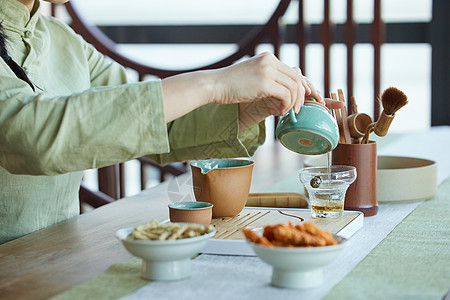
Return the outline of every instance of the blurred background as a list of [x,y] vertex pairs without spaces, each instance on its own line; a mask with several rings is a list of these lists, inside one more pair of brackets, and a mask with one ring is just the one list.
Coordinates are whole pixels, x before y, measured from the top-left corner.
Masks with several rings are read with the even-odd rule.
[[[120,57],[143,66],[143,71],[133,67],[129,67],[129,75],[136,80],[169,75],[171,70],[178,72],[213,65],[236,53],[244,54],[233,61],[238,61],[254,54],[267,51],[275,53],[282,61],[292,66],[300,66],[323,95],[342,89],[347,99],[351,96],[356,96],[359,112],[365,112],[377,118],[380,109],[376,103],[377,95],[389,86],[396,86],[408,96],[409,103],[397,113],[389,133],[427,130],[430,126],[449,125],[450,113],[448,101],[445,97],[448,91],[449,45],[449,0],[292,0],[229,0],[225,1],[209,0],[167,0],[163,1],[133,0],[126,1],[114,0],[71,0],[68,14],[65,6],[51,6],[46,3],[43,10],[71,24],[78,22],[83,25],[76,28],[88,41],[93,42],[100,37],[100,42]],[[139,192],[143,184],[135,184],[141,180],[128,174],[139,174],[140,162],[132,161],[121,167],[126,170],[128,183],[121,196],[128,196]],[[162,179],[157,168],[148,165],[145,188],[158,184]],[[276,142],[274,138],[275,119],[270,117],[267,121],[267,141],[263,147],[272,147]],[[246,51],[240,51],[256,32],[272,21],[272,26]],[[98,189],[97,174],[94,170],[86,174],[87,181],[93,189]],[[151,72],[154,70],[164,70],[168,73]],[[80,19],[74,21],[74,14]]]

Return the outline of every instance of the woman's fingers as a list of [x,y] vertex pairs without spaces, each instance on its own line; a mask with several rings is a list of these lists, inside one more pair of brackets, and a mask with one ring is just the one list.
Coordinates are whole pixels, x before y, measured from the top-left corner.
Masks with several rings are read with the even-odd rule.
[[299,91],[297,82],[293,81],[290,77],[282,73],[279,73],[277,77],[274,79],[275,83],[280,85],[287,89],[289,93],[289,97],[287,98],[284,97],[279,100],[281,100],[287,104],[287,106],[292,107],[295,103],[298,96]]
[[322,99],[325,101],[326,106],[330,109],[337,109],[341,108],[345,106],[344,102],[337,100],[335,100],[327,98]]
[[[285,85],[274,81],[272,85],[267,86],[269,93],[267,99],[271,106],[270,109],[270,113],[274,115],[282,115],[286,113],[294,105],[293,96],[294,92],[289,88]],[[294,93],[297,94],[297,92]],[[297,87],[292,87],[295,88]]]
[[323,101],[323,99],[320,93],[315,87],[313,83],[305,76],[303,76],[302,82],[305,86],[309,87],[308,88],[305,96],[307,100],[308,99],[312,98],[318,102],[319,102],[324,105],[325,105],[325,101]]
[[296,67],[292,69],[301,75],[301,83],[304,88],[305,92],[305,98],[301,101],[302,105],[305,99],[315,98],[313,99],[321,103],[325,105],[326,104],[319,92],[315,87],[311,81],[305,76],[303,76],[300,68]]
[[290,94],[290,99],[277,98],[284,103],[280,106],[280,110],[278,114],[282,115],[288,111],[292,106],[298,112],[299,109],[304,100],[305,88],[302,84],[302,77],[303,77],[299,68],[292,68],[278,60],[275,56],[272,55],[268,57],[271,59],[270,63],[272,63],[274,67],[275,71],[272,76],[274,76],[276,82],[282,85],[289,90]]
[[292,81],[292,78],[288,77],[281,77],[285,80],[279,82],[281,83],[287,88],[288,88],[291,93],[291,102],[289,106],[289,110],[292,106],[297,114],[304,102],[307,92],[304,85],[298,82],[296,82]]
[[308,85],[309,81],[302,73],[300,68],[298,67],[294,67],[293,69],[298,73],[299,73],[301,77],[300,78],[300,82],[304,88],[305,90],[305,96],[307,96],[311,94],[312,92],[310,85],[309,84]]
[[296,100],[294,104],[294,109],[295,113],[297,113],[299,112],[301,107],[303,104],[305,99],[305,95],[306,93],[303,85],[299,84],[300,85],[297,85],[298,90],[298,94],[299,96]]
[[311,92],[307,97],[313,98],[317,101],[325,105],[326,104],[322,97],[320,93],[315,87],[313,83],[306,78],[308,86],[310,87],[311,91]]
[[306,97],[313,97],[319,101],[323,101],[319,93],[306,77],[302,75],[301,71],[298,67],[292,68],[283,63],[272,54],[268,53],[262,53],[248,60],[220,70],[220,80],[216,81],[220,84],[216,90],[213,101],[219,104],[239,103],[250,102],[259,102],[264,99],[263,103],[270,103],[270,110],[272,114],[279,115],[285,114],[292,106],[296,112],[298,112]]
[[[264,76],[274,81],[274,85],[266,85],[263,87],[266,91],[268,97],[266,98],[279,101],[278,105],[279,109],[276,115],[284,115],[290,108],[294,107],[294,109],[298,111],[304,100],[305,92],[305,88],[302,84],[302,77],[300,70],[294,70],[293,68],[289,67],[280,61],[273,55],[266,55],[262,57],[267,61],[262,61],[263,64],[267,64],[265,70],[266,74]],[[268,65],[272,67],[267,68]]]
[[306,83],[305,78],[307,77],[303,76],[303,75],[300,68],[298,67],[288,67],[287,65],[283,64],[284,67],[281,71],[283,72],[298,84],[302,84],[305,90],[305,94],[309,94],[311,93],[311,89],[310,88]]

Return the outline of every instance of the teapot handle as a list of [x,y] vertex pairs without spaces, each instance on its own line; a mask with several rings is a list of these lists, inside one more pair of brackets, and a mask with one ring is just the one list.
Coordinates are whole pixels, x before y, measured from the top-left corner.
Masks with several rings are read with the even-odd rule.
[[297,123],[297,121],[295,113],[292,107],[289,111],[289,115],[291,119],[291,120],[293,123]]

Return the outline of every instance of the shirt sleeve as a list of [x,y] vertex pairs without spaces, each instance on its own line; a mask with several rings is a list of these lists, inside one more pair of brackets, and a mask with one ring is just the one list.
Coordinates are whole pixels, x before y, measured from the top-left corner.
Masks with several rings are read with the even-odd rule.
[[[251,156],[259,145],[263,143],[265,136],[264,123],[239,133],[237,105],[206,105],[168,124],[165,121],[161,81],[130,83],[123,67],[106,57],[61,23],[50,18],[51,33],[62,38],[51,40],[54,49],[65,51],[47,52],[46,67],[28,70],[38,88],[35,94],[24,81],[17,78],[4,62],[0,60],[0,166],[12,174],[54,175],[106,166],[151,154],[150,158],[161,164],[192,159],[214,157],[236,157]],[[38,62],[37,68],[44,62]]]
[[16,174],[53,175],[111,165],[150,153],[163,153],[169,151],[163,104],[161,82],[157,81],[128,84],[112,87],[95,87],[82,92],[63,96],[51,96],[45,93],[33,93],[29,86],[21,80],[11,76],[5,66],[0,67],[0,166],[9,172]]
[[[239,133],[238,122],[238,105],[221,105],[209,104],[194,111],[168,124],[167,127],[170,149],[167,153],[152,152],[148,152],[148,158],[162,165],[174,162],[213,157],[217,158],[224,157],[252,157],[256,150],[265,140],[265,127],[263,122]],[[111,62],[89,44],[86,43],[86,51],[91,73],[91,84],[96,86],[117,84],[126,80],[125,70],[115,63]]]
[[162,165],[177,161],[183,161],[195,159],[216,158],[251,157],[259,146],[265,142],[265,123],[262,122],[250,128],[239,133],[238,110],[238,104],[222,105],[208,104],[168,124],[168,129],[170,148],[170,152],[157,155],[149,155],[148,158]]
[[88,62],[90,75],[90,80],[91,86],[110,86],[131,83],[127,75],[126,70],[124,67],[104,55],[98,51],[90,44],[83,40],[80,42],[84,43],[85,47],[86,57]]

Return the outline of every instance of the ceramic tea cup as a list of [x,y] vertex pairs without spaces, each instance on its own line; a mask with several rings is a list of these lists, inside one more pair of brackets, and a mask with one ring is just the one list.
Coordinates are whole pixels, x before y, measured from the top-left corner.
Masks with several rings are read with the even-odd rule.
[[249,160],[233,159],[208,159],[193,161],[191,164],[194,194],[197,201],[206,202],[213,204],[212,213],[212,218],[227,217],[232,217],[241,212],[245,205],[247,200],[250,188],[254,162]]
[[178,202],[176,203],[172,203],[168,205],[169,209],[169,217],[171,222],[196,223],[205,225],[209,225],[211,223],[212,215],[212,209],[213,205],[211,203],[201,202]]
[[312,155],[321,154],[331,151],[337,146],[339,139],[339,130],[336,122],[328,109],[323,105],[315,101],[307,100],[296,115],[292,108],[289,113],[282,117],[279,122],[276,129],[276,136],[285,147],[295,152]]

